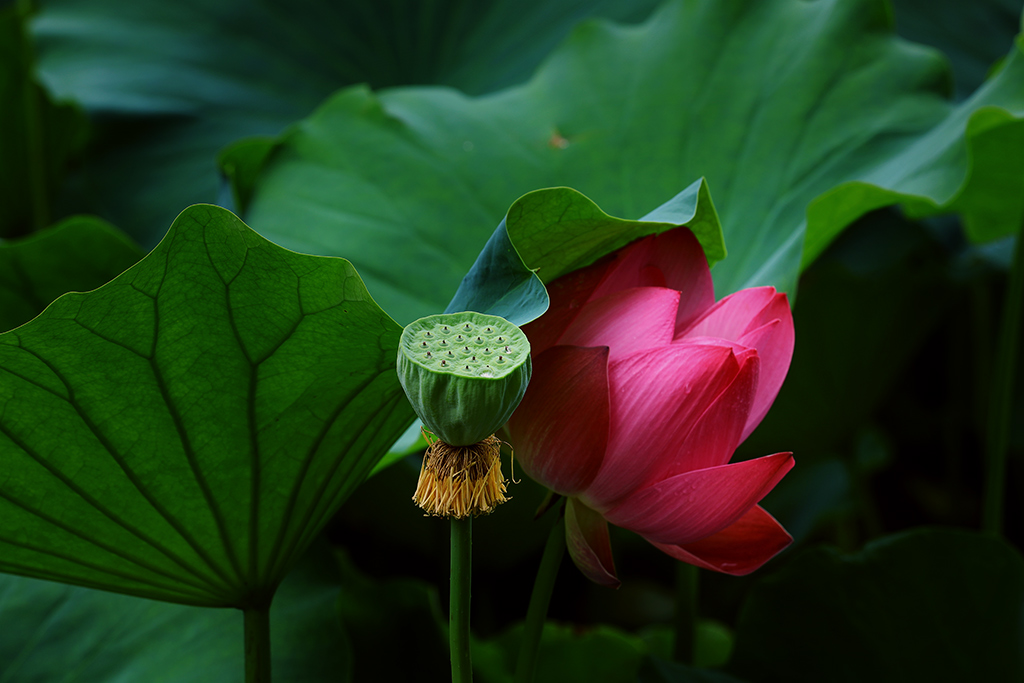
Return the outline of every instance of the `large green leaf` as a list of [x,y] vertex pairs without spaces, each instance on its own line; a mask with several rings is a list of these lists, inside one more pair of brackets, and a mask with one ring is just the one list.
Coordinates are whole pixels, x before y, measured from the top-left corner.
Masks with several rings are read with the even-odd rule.
[[46,306],[60,295],[70,291],[87,291],[99,287],[138,261],[143,255],[138,247],[112,226],[95,217],[77,216],[68,219],[40,233],[12,242],[0,242],[0,331],[5,331],[18,326],[39,314]]
[[641,237],[686,225],[696,234],[711,265],[726,256],[721,227],[705,183],[701,179],[638,222],[613,218],[584,196],[569,188],[553,188],[529,193],[514,203],[460,285],[446,311],[472,310],[499,315],[521,326],[544,313],[549,303],[544,285],[571,271],[589,265],[601,257]]
[[[670,2],[640,28],[625,28],[593,21],[578,28],[526,85],[486,97],[470,98],[444,88],[402,88],[373,93],[364,88],[345,89],[285,134],[265,162],[246,216],[258,230],[289,247],[319,253],[351,255],[390,311],[424,310],[424,291],[443,286],[452,290],[514,198],[540,186],[571,186],[589,197],[611,215],[638,219],[700,177],[706,177],[714,196],[731,255],[713,271],[719,296],[750,285],[769,284],[792,291],[801,263],[807,205],[846,180],[878,177],[911,191],[886,174],[894,157],[924,163],[914,150],[962,148],[967,116],[984,103],[1024,104],[1023,80],[1015,67],[1003,70],[996,85],[956,110],[945,98],[949,75],[941,56],[893,37],[888,7],[878,0],[739,2]],[[808,254],[814,255],[850,221],[878,204],[854,196],[843,206],[815,216]],[[918,192],[936,192],[936,183],[961,182],[967,172],[966,155],[938,155],[930,176],[916,177]],[[990,210],[1004,212],[1018,200],[1009,194]],[[984,159],[971,165],[975,176],[997,160]],[[904,201],[908,194],[889,197],[889,203]]]
[[480,93],[523,81],[578,20],[595,15],[635,22],[646,17],[657,0],[551,0],[526,6],[514,0],[443,0],[439,2],[357,0],[335,3],[318,0],[250,2],[243,0],[136,0],[128,7],[119,0],[44,0],[34,26],[44,81],[62,97],[78,99],[95,117],[102,135],[81,175],[76,209],[101,213],[149,247],[183,206],[217,199],[219,182],[214,161],[220,148],[246,135],[278,134],[285,126],[307,114],[337,87],[366,82],[376,87],[437,82]]
[[269,596],[293,560],[414,417],[393,371],[400,328],[374,303],[348,261],[295,254],[263,240],[223,208],[197,205],[182,212],[161,244],[142,261],[97,291],[62,296],[32,322],[0,336],[0,450],[5,472],[0,484],[0,570],[183,603],[240,606]]
[[864,150],[862,155],[870,160],[860,168],[847,170],[848,181],[817,198],[808,209],[808,226],[803,258],[805,265],[813,260],[847,224],[871,210],[895,204],[901,204],[911,217],[920,217],[953,211],[962,213],[968,236],[975,241],[988,241],[1019,231],[1024,214],[1024,93],[1024,35],[1017,38],[1005,66],[965,102],[955,107],[949,107],[942,121],[911,144],[882,153],[877,150]]
[[72,105],[54,103],[36,81],[34,56],[27,30],[29,2],[12,2],[0,6],[0,102],[4,103],[0,111],[0,198],[0,237],[18,236],[46,226],[50,221],[52,199],[70,157],[85,141],[86,122],[82,112]]
[[[0,681],[24,683],[180,683],[184,681],[217,681],[221,683],[240,683],[244,678],[242,616],[237,610],[176,605],[9,575],[0,578]],[[288,683],[333,683],[348,680],[343,674],[352,657],[334,604],[340,592],[337,582],[325,581],[305,566],[284,580],[271,612],[273,623],[271,634],[275,675]]]
[[892,681],[1019,681],[1024,674],[1024,621],[1024,561],[1016,550],[1003,541],[968,532],[949,530],[917,530],[874,541],[861,553],[847,557],[823,549],[804,553],[776,575],[757,584],[744,609],[738,626],[732,669],[751,682]]
[[1019,0],[973,0],[967,3],[960,0],[892,0],[898,34],[910,40],[930,45],[941,50],[951,61],[957,98],[964,99],[980,86],[998,60],[1005,56],[1005,49],[1019,29],[1023,3]]

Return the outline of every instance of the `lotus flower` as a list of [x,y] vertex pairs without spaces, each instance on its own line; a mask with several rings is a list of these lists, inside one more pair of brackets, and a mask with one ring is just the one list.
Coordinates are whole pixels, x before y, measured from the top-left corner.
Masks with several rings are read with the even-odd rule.
[[672,557],[697,566],[737,576],[752,572],[790,543],[792,538],[758,503],[794,464],[790,452],[730,464],[735,449],[761,421],[777,394],[790,365],[795,332],[786,295],[769,286],[743,290],[715,302],[711,276],[702,248],[689,229],[680,228],[635,242],[595,264],[562,277],[549,285],[552,306],[544,316],[524,327],[534,353],[534,378],[507,427],[517,458],[528,475],[568,499],[565,514],[568,550],[577,566],[594,582],[617,587],[607,522],[634,531]]

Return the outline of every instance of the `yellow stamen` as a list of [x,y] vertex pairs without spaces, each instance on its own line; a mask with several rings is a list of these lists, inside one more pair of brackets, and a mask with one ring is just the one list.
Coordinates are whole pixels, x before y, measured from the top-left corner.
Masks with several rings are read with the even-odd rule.
[[500,453],[501,441],[492,435],[483,440],[468,446],[453,446],[440,440],[431,441],[428,435],[428,447],[424,456],[417,488],[412,500],[430,515],[460,519],[492,512],[498,505],[509,500],[505,495],[507,483],[501,472]]

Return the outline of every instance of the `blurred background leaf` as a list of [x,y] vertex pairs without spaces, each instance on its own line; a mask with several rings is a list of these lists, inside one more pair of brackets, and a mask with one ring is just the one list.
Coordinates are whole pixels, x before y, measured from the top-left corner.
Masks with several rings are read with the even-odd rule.
[[0,99],[4,104],[0,113],[0,238],[17,237],[45,227],[51,222],[51,204],[71,159],[86,144],[87,122],[81,110],[73,104],[54,102],[36,80],[34,52],[28,32],[30,3],[22,1],[0,4]]
[[909,677],[938,681],[988,680],[1013,681],[1024,676],[1022,609],[1024,605],[1024,561],[1017,551],[1002,541],[971,532],[935,529],[910,531],[874,541],[852,557],[821,549],[803,553],[777,574],[756,584],[740,619],[731,670],[751,682],[904,681]]
[[[476,99],[443,88],[347,89],[336,93],[309,118],[290,128],[263,162],[245,214],[257,230],[288,247],[309,252],[352,255],[385,308],[405,320],[428,270],[438,287],[453,290],[513,198],[540,186],[569,186],[582,192],[613,216],[640,217],[668,200],[697,177],[706,176],[720,216],[731,256],[714,269],[719,296],[749,285],[771,284],[792,291],[801,265],[806,207],[817,197],[854,178],[878,179],[889,204],[909,193],[955,190],[968,172],[964,138],[968,115],[984,103],[1024,104],[1021,73],[1008,67],[990,89],[957,109],[944,98],[950,78],[940,55],[894,38],[886,5],[870,0],[810,3],[782,0],[768,3],[667,3],[645,24],[631,29],[596,21],[581,25],[524,86]],[[879,204],[875,195],[845,192],[817,205],[804,266],[848,223]],[[942,152],[928,176],[914,175],[911,188],[892,172],[891,158],[922,166],[920,150],[930,146]],[[1018,201],[1010,194],[989,210],[1012,215]],[[416,264],[396,274],[390,263]]]
[[221,147],[245,136],[278,134],[285,126],[305,116],[335,89],[364,82],[375,88],[409,84],[443,83],[478,95],[521,82],[578,21],[595,15],[631,22],[645,19],[656,0],[562,0],[524,5],[510,0],[448,0],[432,3],[404,0],[327,3],[315,0],[250,3],[243,0],[143,0],[127,6],[117,0],[42,0],[33,25],[43,81],[58,97],[75,99],[88,111],[97,129],[88,160],[63,198],[70,210],[95,212],[123,228],[147,248],[154,246],[176,214],[189,203],[216,201],[219,181],[215,160]]
[[0,332],[14,328],[36,316],[52,301],[66,292],[92,290],[104,284],[137,262],[143,255],[139,248],[111,225],[96,217],[76,216],[65,220],[52,227],[17,241],[0,242]]
[[[0,575],[0,623],[7,625],[0,632],[0,680],[22,683],[112,683],[205,681],[242,682],[243,678],[242,614],[234,609],[211,609],[176,605],[9,575]],[[341,591],[336,577],[328,577],[320,565],[306,562],[283,583],[271,612],[273,621],[272,644],[275,669],[281,680],[297,683],[320,683],[350,681],[351,653],[335,606]]]
[[1006,54],[1006,49],[1020,29],[1021,7],[1020,0],[975,0],[969,3],[958,0],[892,0],[897,32],[908,40],[938,48],[949,59],[952,67],[956,100],[964,100],[979,87]]

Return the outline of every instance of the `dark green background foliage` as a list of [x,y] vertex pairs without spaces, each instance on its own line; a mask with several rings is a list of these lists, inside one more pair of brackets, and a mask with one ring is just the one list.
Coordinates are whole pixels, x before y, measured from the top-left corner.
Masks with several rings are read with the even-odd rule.
[[[546,310],[545,283],[641,236],[688,223],[706,248],[718,296],[754,285],[775,285],[793,301],[798,343],[789,377],[765,423],[739,448],[739,459],[792,450],[798,464],[763,503],[794,534],[795,544],[751,577],[702,574],[695,661],[670,661],[674,562],[631,533],[612,529],[621,590],[593,587],[567,561],[559,573],[536,680],[749,683],[783,681],[1024,680],[1021,454],[1024,450],[1024,363],[1015,369],[1004,534],[979,532],[996,346],[1014,240],[1024,219],[1024,46],[1020,0],[666,0],[247,2],[236,0],[23,0],[0,4],[0,476],[0,601],[0,681],[241,681],[241,608],[274,595],[273,651],[278,678],[290,682],[446,679],[447,526],[411,505],[420,449],[393,369],[400,324],[451,307],[490,310],[524,323]],[[532,519],[545,491],[527,479],[510,487],[513,500],[474,525],[474,661],[479,681],[510,682],[531,584],[552,516]]]

